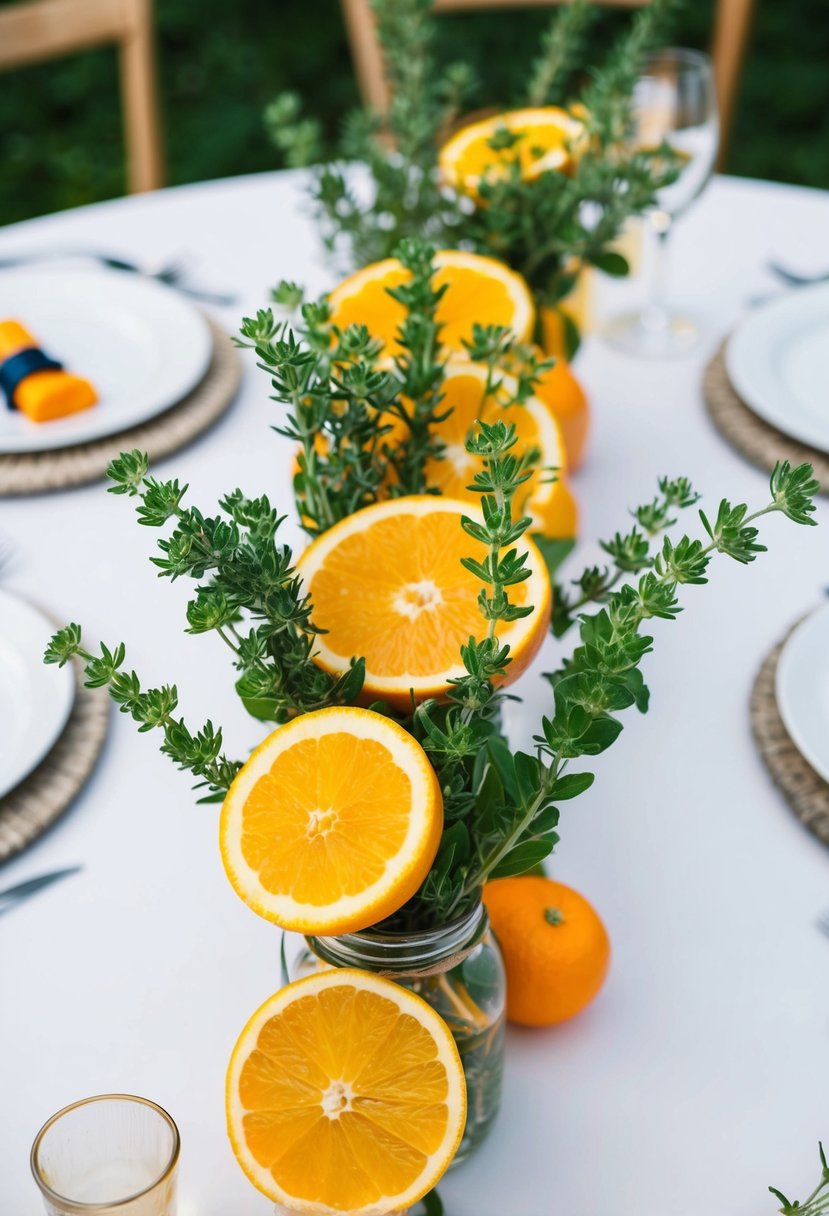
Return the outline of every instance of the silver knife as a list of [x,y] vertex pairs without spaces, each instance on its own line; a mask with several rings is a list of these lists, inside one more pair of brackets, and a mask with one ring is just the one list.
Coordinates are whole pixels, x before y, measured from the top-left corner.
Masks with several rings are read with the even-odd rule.
[[32,895],[58,881],[82,870],[82,866],[73,866],[40,875],[6,889],[0,892],[0,915],[9,910]]

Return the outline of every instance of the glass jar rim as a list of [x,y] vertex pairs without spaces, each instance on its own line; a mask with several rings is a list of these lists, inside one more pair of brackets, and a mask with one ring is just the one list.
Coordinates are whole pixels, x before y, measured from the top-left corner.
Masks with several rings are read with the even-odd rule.
[[355,966],[383,964],[384,969],[392,971],[417,970],[427,965],[433,965],[457,953],[466,956],[484,936],[489,924],[484,904],[480,901],[468,911],[442,925],[423,930],[417,929],[391,933],[378,932],[373,928],[340,935],[326,936],[309,936],[306,940],[311,950],[330,964]]
[[[58,1110],[45,1122],[36,1135],[30,1154],[30,1168],[35,1181],[44,1196],[53,1204],[57,1203],[65,1209],[80,1216],[113,1210],[125,1206],[150,1193],[172,1175],[180,1156],[180,1134],[177,1126],[171,1115],[161,1106],[149,1099],[127,1093],[105,1093],[77,1100]],[[150,1108],[160,1115],[172,1133],[172,1147],[170,1157],[158,1176],[150,1184],[131,1194],[117,1200],[91,1203],[71,1199],[54,1190],[43,1178],[39,1160],[39,1151],[45,1136],[60,1119],[75,1110],[100,1101],[123,1101],[142,1105]]]

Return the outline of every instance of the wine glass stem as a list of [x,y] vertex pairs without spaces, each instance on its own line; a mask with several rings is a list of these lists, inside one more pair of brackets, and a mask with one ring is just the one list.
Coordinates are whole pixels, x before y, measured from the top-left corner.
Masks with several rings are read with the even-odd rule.
[[671,216],[663,210],[657,210],[650,214],[651,226],[656,238],[653,253],[653,260],[648,301],[643,309],[641,319],[643,327],[650,332],[665,332],[670,326],[670,316],[666,305],[667,293],[667,247],[672,224]]

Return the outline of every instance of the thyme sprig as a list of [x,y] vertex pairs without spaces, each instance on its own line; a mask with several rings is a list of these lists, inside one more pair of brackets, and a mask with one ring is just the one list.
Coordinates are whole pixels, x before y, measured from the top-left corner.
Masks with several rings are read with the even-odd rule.
[[[702,510],[698,515],[709,541],[684,535],[675,540],[665,532],[673,525],[672,510],[692,507],[699,498],[686,478],[660,480],[660,495],[632,512],[639,527],[604,544],[614,566],[590,598],[601,598],[604,605],[588,615],[571,602],[570,616],[578,621],[580,643],[559,669],[547,677],[553,689],[554,713],[543,719],[533,753],[512,752],[497,728],[498,691],[494,682],[504,674],[510,659],[508,648],[501,648],[489,680],[475,681],[479,648],[467,646],[463,655],[469,676],[457,684],[452,699],[468,687],[474,696],[474,716],[429,703],[418,711],[415,724],[423,730],[423,744],[443,784],[448,825],[435,866],[415,899],[395,917],[395,925],[440,923],[476,902],[487,879],[525,872],[543,860],[556,846],[560,803],[585,791],[593,782],[592,772],[569,772],[571,762],[598,755],[616,740],[624,727],[617,714],[633,706],[646,713],[650,697],[639,667],[655,640],[641,630],[652,619],[674,620],[681,610],[678,593],[681,586],[705,584],[710,561],[719,553],[747,565],[763,550],[755,523],[764,516],[780,513],[798,524],[814,524],[814,497],[818,487],[807,464],[793,469],[786,461],[777,465],[770,479],[770,501],[756,512],[722,499],[713,525]],[[474,570],[486,584],[491,578],[492,564]],[[510,499],[516,487],[507,483],[502,488]],[[660,546],[653,550],[652,541],[664,531]],[[503,535],[514,536],[518,523]]]
[[[751,526],[758,514],[746,518],[744,505],[733,508],[727,499],[721,502],[714,524],[700,511],[701,522],[713,544],[705,551],[685,539],[675,547],[667,537],[659,554],[652,552],[651,541],[677,522],[672,512],[694,506],[700,498],[686,478],[660,478],[659,493],[652,501],[635,509],[632,513],[638,525],[624,534],[617,532],[610,540],[599,543],[611,560],[610,566],[589,566],[571,584],[578,592],[556,585],[552,627],[555,636],[561,636],[573,625],[586,604],[607,602],[611,592],[626,576],[654,568],[661,569],[682,568],[684,563],[715,548],[718,552],[727,553],[745,565],[764,547],[753,548],[757,533]],[[770,479],[771,503],[760,514],[781,512],[794,522],[813,525],[814,497],[818,488],[810,465],[802,464],[793,469],[788,461],[777,463]],[[684,582],[704,581],[685,570]]]
[[540,53],[533,64],[527,91],[527,103],[533,107],[564,103],[567,99],[567,87],[573,72],[583,63],[586,34],[597,12],[596,8],[583,0],[571,0],[550,23],[540,38]]
[[[198,584],[185,610],[188,634],[215,633],[232,653],[237,676],[235,689],[246,708],[255,718],[280,723],[296,715],[332,705],[355,703],[363,684],[364,666],[359,656],[339,679],[324,672],[312,661],[316,633],[310,602],[294,569],[291,548],[276,542],[282,520],[265,496],[248,500],[239,489],[222,499],[215,517],[181,504],[187,489],[174,480],[163,482],[149,476],[147,455],[137,451],[124,453],[109,465],[110,492],[137,498],[138,523],[160,529],[173,520],[172,532],[156,542],[160,555],[150,559],[164,578],[188,577]],[[209,724],[192,735],[182,721],[171,718],[177,699],[174,686],[142,693],[137,675],[120,671],[126,656],[123,644],[102,648],[97,659],[82,647],[80,627],[72,624],[55,636],[46,654],[46,661],[62,664],[77,654],[85,663],[87,681],[92,688],[108,684],[113,698],[145,728],[160,727],[166,733],[163,749],[182,767],[209,781],[215,792],[224,789],[239,765],[223,757],[217,768],[222,735]]]
[[477,846],[482,810],[482,767],[488,742],[506,747],[498,732],[498,710],[504,694],[497,691],[497,683],[504,680],[511,660],[510,647],[499,640],[498,626],[532,614],[536,606],[514,602],[509,592],[530,577],[527,548],[518,547],[531,522],[529,517],[513,518],[513,503],[531,473],[526,459],[513,454],[517,439],[515,427],[500,420],[491,425],[481,421],[466,442],[467,451],[479,458],[482,465],[470,488],[481,494],[481,517],[463,517],[462,525],[466,534],[484,548],[483,558],[464,557],[461,563],[483,583],[477,604],[487,626],[484,638],[470,637],[460,651],[466,674],[452,681],[446,706],[430,700],[415,709],[413,726],[438,776],[443,791],[445,828],[437,858],[419,893],[391,921],[393,928],[420,923],[441,923],[462,899],[462,877]]
[[209,794],[200,800],[205,802],[221,800],[241,765],[239,761],[230,760],[222,752],[222,732],[208,720],[199,731],[192,733],[183,720],[174,716],[178,705],[178,691],[174,684],[143,691],[137,673],[121,670],[127,654],[122,642],[111,650],[101,643],[99,656],[94,655],[83,647],[80,625],[71,623],[55,634],[45,652],[44,661],[62,666],[77,656],[84,664],[86,686],[90,688],[108,687],[112,700],[137,723],[141,733],[158,728],[165,735],[160,750],[174,761],[178,768],[189,771],[199,780],[194,788],[208,787]]
[[[474,72],[463,62],[441,70],[434,59],[435,27],[431,12],[432,0],[394,0],[374,7],[392,100],[388,115],[381,116],[364,107],[347,116],[339,146],[317,173],[312,191],[315,209],[324,223],[326,244],[351,268],[389,257],[401,240],[411,236],[434,239],[441,245],[456,245],[447,235],[456,230],[462,216],[455,199],[441,187],[435,172],[438,136],[453,123],[474,90]],[[297,97],[291,95],[277,104],[294,108],[291,118],[266,125],[277,147],[283,150],[286,140],[295,149],[301,142],[291,129],[305,122]],[[367,201],[353,186],[347,166],[355,161],[365,165],[371,181],[373,197]],[[307,164],[315,163],[318,149],[308,146]]]
[[[342,331],[333,325],[327,300],[306,303],[296,285],[282,282],[274,292],[274,303],[300,311],[298,322],[281,319],[270,308],[242,321],[240,345],[254,349],[261,368],[270,375],[274,400],[288,409],[284,420],[273,429],[299,445],[294,490],[302,525],[312,535],[320,534],[339,520],[381,498],[435,492],[427,474],[431,462],[444,458],[439,426],[451,411],[443,404],[447,354],[441,347],[437,311],[446,286],[435,285],[435,248],[423,239],[403,240],[394,253],[411,275],[409,281],[386,290],[405,309],[392,364],[364,325],[351,325]],[[474,326],[467,357],[488,369],[482,395],[506,409],[527,399],[540,372],[550,365],[516,344],[507,328]],[[497,371],[511,357],[519,369],[508,387]],[[539,453],[529,453],[528,464],[538,465]]]
[[769,1190],[781,1202],[781,1206],[778,1210],[786,1216],[793,1216],[796,1212],[798,1216],[825,1216],[829,1211],[829,1166],[823,1144],[819,1142],[819,1153],[821,1168],[821,1176],[818,1184],[809,1196],[803,1201],[791,1201],[777,1188],[769,1186]]

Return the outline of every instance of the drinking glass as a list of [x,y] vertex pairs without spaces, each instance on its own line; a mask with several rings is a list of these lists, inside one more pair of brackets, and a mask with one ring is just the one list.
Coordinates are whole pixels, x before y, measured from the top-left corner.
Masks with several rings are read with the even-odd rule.
[[43,1125],[32,1146],[31,1163],[33,1175],[42,1193],[49,1216],[176,1216],[176,1173],[180,1144],[178,1129],[169,1114],[149,1100],[129,1095],[109,1094],[83,1099],[57,1112]]
[[695,343],[699,331],[693,319],[670,309],[666,302],[666,267],[668,239],[675,219],[682,215],[704,189],[712,173],[719,145],[719,122],[710,57],[694,50],[671,48],[655,52],[647,59],[633,95],[634,144],[641,149],[655,150],[664,142],[676,152],[682,165],[677,180],[657,193],[656,204],[647,214],[655,238],[649,300],[643,309],[611,319],[605,327],[605,336],[615,346],[634,355],[659,358],[687,352]]

